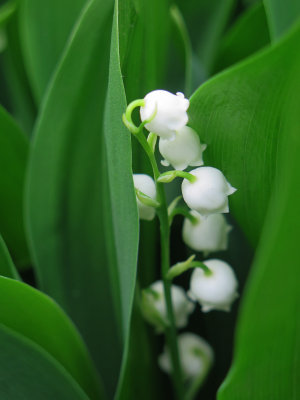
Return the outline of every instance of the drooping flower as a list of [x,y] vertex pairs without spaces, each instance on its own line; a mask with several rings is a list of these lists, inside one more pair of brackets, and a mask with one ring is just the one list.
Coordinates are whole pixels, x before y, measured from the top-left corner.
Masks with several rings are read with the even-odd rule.
[[[210,345],[202,338],[192,333],[187,332],[178,336],[178,346],[182,369],[185,379],[193,379],[203,377],[206,375],[213,362],[213,351]],[[158,361],[160,366],[163,371],[169,374],[172,372],[172,363],[168,348],[165,345],[164,352],[159,357]]]
[[216,213],[225,213],[229,212],[228,201],[228,196],[234,193],[237,190],[231,186],[220,170],[212,167],[200,167],[189,172],[193,175],[197,178],[195,182],[191,182],[186,179],[183,180],[182,185],[182,193],[184,200],[189,207],[204,216]]
[[237,290],[238,282],[231,266],[226,262],[216,259],[213,259],[202,262],[209,268],[210,272],[208,275],[203,269],[195,268],[191,276],[190,285],[190,290],[188,294],[192,299],[199,302],[202,307],[202,312],[207,312],[214,309],[218,310],[229,311],[232,303],[238,296]]
[[[134,186],[138,190],[149,197],[154,200],[156,199],[156,187],[153,178],[148,175],[144,174],[133,174]],[[139,218],[145,220],[152,220],[155,216],[156,211],[154,207],[149,206],[143,203],[137,198],[137,202],[139,214]]]
[[155,114],[155,115],[151,121],[144,126],[148,131],[152,132],[165,139],[171,139],[175,137],[175,132],[185,126],[188,120],[187,110],[189,106],[189,100],[185,98],[183,94],[179,92],[175,95],[165,90],[154,90],[146,95],[144,99],[145,105],[140,108],[141,121],[149,120]]
[[175,169],[179,170],[183,170],[189,166],[199,166],[203,165],[203,158],[202,154],[205,149],[207,145],[201,144],[199,137],[195,131],[191,127],[185,126],[175,132],[175,136],[173,140],[166,139],[160,138],[159,145],[159,150],[162,155],[165,159],[162,163],[163,165],[167,166],[171,164]]
[[[141,307],[144,316],[151,324],[155,326],[158,333],[162,332],[168,323],[167,309],[165,300],[163,282],[161,281],[155,281],[149,288],[142,290]],[[187,297],[184,290],[180,287],[172,284],[171,289],[172,302],[176,328],[182,328],[186,326],[189,315],[194,309],[194,305]]]
[[186,245],[190,247],[191,249],[204,252],[206,255],[211,252],[226,250],[228,242],[228,234],[232,228],[226,221],[224,215],[220,214],[212,214],[204,217],[195,211],[191,211],[190,214],[196,218],[196,222],[192,222],[187,218],[184,219],[183,228],[183,239]]

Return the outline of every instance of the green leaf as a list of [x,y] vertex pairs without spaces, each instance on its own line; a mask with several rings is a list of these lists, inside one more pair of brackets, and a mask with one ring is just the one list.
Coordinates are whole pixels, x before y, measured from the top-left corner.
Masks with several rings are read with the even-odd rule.
[[[120,67],[119,48],[118,15],[118,2],[116,1],[115,6],[114,19],[112,31],[108,87],[106,102],[104,122],[104,130],[108,177],[108,191],[109,201],[112,212],[110,219],[110,225],[112,228],[112,238],[115,251],[115,265],[111,263],[111,268],[116,268],[117,283],[120,296],[121,315],[122,319],[121,332],[123,344],[127,342],[129,335],[129,327],[133,301],[136,278],[137,257],[138,245],[138,217],[135,193],[133,184],[131,160],[131,140],[130,133],[126,128],[122,121],[121,117],[127,105]],[[126,198],[126,203],[122,201]],[[114,156],[118,153],[118,157]]]
[[299,19],[300,15],[300,4],[299,0],[290,0],[286,1],[276,0],[264,0],[270,32],[271,37],[273,41],[277,40],[290,29],[292,25]]
[[204,156],[205,163],[221,169],[231,184],[239,190],[230,199],[230,203],[235,216],[247,236],[253,244],[257,243],[263,224],[269,201],[274,185],[274,178],[279,167],[277,156],[279,143],[283,138],[281,124],[285,117],[283,110],[289,95],[288,90],[292,81],[298,77],[298,71],[290,66],[298,59],[297,44],[299,34],[297,30],[278,46],[272,47],[252,57],[219,75],[209,81],[198,89],[192,97],[189,113],[190,117],[190,125],[199,133],[201,138],[208,146]]
[[270,43],[270,39],[265,11],[265,9],[262,3],[257,3],[243,13],[237,20],[221,41],[218,56],[215,67],[215,72],[224,69],[233,64],[249,56],[268,44]]
[[35,99],[39,103],[43,95],[57,63],[65,46],[74,24],[87,0],[84,0],[51,0],[51,7],[45,7],[44,3],[38,0],[24,0],[20,2],[20,27],[23,52],[28,75],[30,80]]
[[137,98],[144,97],[149,91],[159,88],[163,83],[166,71],[168,43],[170,24],[169,3],[165,0],[153,0],[150,2],[147,0],[132,0],[128,1],[121,1],[119,5],[119,22],[120,60],[122,72],[124,76],[124,83],[126,91],[126,96],[128,103]]
[[62,366],[53,359],[50,355],[37,345],[26,338],[7,328],[0,324],[0,340],[2,347],[0,354],[0,372],[2,380],[0,387],[0,396],[2,400],[22,400],[26,399],[37,400],[51,400],[55,399],[60,400],[87,400],[89,399],[80,387],[65,370]]
[[295,50],[299,44],[300,29],[298,24],[298,30],[293,32],[275,51],[279,52],[281,47],[289,47],[293,61],[292,77],[286,76],[288,88],[283,107],[283,116],[281,123],[282,140],[279,142],[278,177],[255,260],[242,305],[237,332],[235,355],[233,365],[219,392],[218,400],[266,400],[296,399],[300,397],[300,383],[298,377],[300,366],[300,319],[299,308],[300,304],[299,289],[299,241],[300,221],[299,217],[300,179],[299,163],[300,137],[299,95],[300,91],[300,61],[299,52]]
[[[120,297],[119,299],[121,311],[121,330],[122,340],[125,345],[125,349],[123,357],[123,364],[125,371],[128,353],[129,329],[135,287],[138,243],[138,216],[132,176],[131,157],[131,142],[130,134],[125,127],[120,117],[126,108],[126,98],[121,73],[119,53],[118,8],[117,0],[115,4],[114,21],[112,31],[108,88],[106,102],[104,124],[104,130],[106,149],[106,159],[108,171],[107,184],[109,210],[112,214],[107,219],[107,223],[110,227],[110,238],[113,242],[112,247],[115,251],[110,267],[114,271],[116,290]],[[126,205],[121,201],[126,197]],[[117,159],[114,154],[118,154]]]
[[[172,24],[172,38],[176,49],[176,53],[171,53],[170,62],[170,66],[168,75],[173,75],[171,80],[176,83],[175,94],[180,88],[179,83],[183,74],[184,78],[184,92],[186,96],[190,95],[191,91],[192,79],[192,47],[189,36],[188,30],[183,17],[178,7],[174,3],[170,9],[170,13]],[[183,60],[184,67],[177,71],[177,65],[178,63],[175,57],[179,54],[181,62]],[[176,74],[174,74],[174,69]]]
[[[110,398],[114,392],[119,372],[122,354],[120,303],[114,265],[109,263],[115,256],[114,244],[105,225],[107,219],[111,222],[112,211],[108,194],[105,158],[102,130],[105,99],[107,85],[112,9],[112,3],[106,0],[90,0],[80,18],[51,83],[38,119],[35,130],[28,174],[26,203],[28,228],[32,251],[34,255],[39,287],[62,305],[78,327],[86,342],[104,381]],[[127,218],[127,190],[125,196],[118,202],[120,210],[114,215],[114,224],[120,224],[115,219],[121,211]],[[126,258],[135,257],[128,254],[130,246],[124,255],[118,254],[119,259],[124,257],[124,264],[126,269]],[[127,237],[128,233],[125,225],[121,230]],[[123,159],[124,155],[114,152],[114,154]],[[122,111],[116,118],[121,120]],[[124,309],[130,305],[123,304]],[[121,274],[126,274],[125,268]],[[122,164],[122,169],[127,167]]]
[[[157,88],[165,67],[163,54],[167,43],[168,21],[169,16],[166,2],[160,0],[149,3],[145,1],[132,2],[120,2],[119,12],[115,16],[111,52],[110,77],[108,93],[106,114],[107,154],[111,176],[109,180],[111,199],[116,199],[112,204],[116,219],[112,236],[114,242],[119,241],[118,248],[122,249],[124,239],[126,235],[133,241],[129,243],[131,250],[131,261],[120,265],[124,278],[120,280],[119,285],[123,294],[122,285],[127,284],[127,297],[124,314],[130,316],[135,280],[136,254],[138,241],[136,203],[132,180],[130,138],[130,134],[122,125],[120,117],[126,108],[126,102],[122,79],[125,75],[126,99],[142,98],[146,92]],[[141,394],[147,399],[157,397],[157,382],[153,377],[151,345],[148,340],[144,322],[141,318],[140,311],[136,308],[131,321],[130,338],[127,332],[121,373],[116,396],[117,399],[129,399],[137,397]],[[141,275],[142,280],[153,279],[155,254],[155,226],[150,224],[142,226],[140,250]],[[131,216],[120,232],[116,222],[120,223],[126,220],[125,216],[120,217],[120,198],[131,203]],[[144,156],[141,149],[137,147],[134,157],[135,167],[144,172],[149,169],[149,162]],[[122,154],[120,146],[127,150],[120,165],[114,154]],[[145,394],[145,387],[149,388]],[[124,247],[122,253],[126,254]],[[126,193],[124,182],[127,186]],[[116,2],[116,14],[118,5]],[[144,50],[147,43],[147,51]],[[123,231],[127,226],[127,232]],[[122,74],[120,68],[121,61]],[[131,40],[127,41],[129,36]],[[120,197],[123,191],[124,195]]]
[[162,375],[158,368],[157,357],[158,350],[154,339],[158,338],[153,333],[153,328],[146,326],[145,321],[141,316],[140,307],[138,301],[138,296],[135,297],[131,322],[126,364],[124,364],[120,383],[118,387],[118,391],[115,398],[119,400],[144,399],[142,400],[164,399],[164,393],[162,390]]
[[12,16],[16,9],[16,6],[15,1],[9,0],[11,1],[8,1],[0,7],[0,27],[6,23],[8,19]]
[[27,285],[18,281],[6,278],[0,276],[0,323],[10,329],[24,336],[39,345],[58,361],[72,376],[81,386],[91,398],[98,399],[101,394],[98,379],[86,349],[79,335],[70,321],[55,302],[47,296]]
[[32,95],[26,71],[25,72],[24,59],[20,43],[19,16],[19,8],[10,18],[5,27],[5,32],[7,41],[7,45],[3,53],[3,67],[5,78],[7,92],[12,114],[15,119],[23,130],[28,136],[31,134],[36,114],[36,107]]
[[11,259],[9,252],[1,235],[0,236],[0,275],[10,278],[18,280],[22,280],[21,279]]
[[196,56],[193,61],[196,76],[194,76],[194,85],[205,80],[211,73],[217,53],[220,39],[223,33],[234,8],[237,0],[210,1],[212,0],[193,0],[185,2],[182,2],[178,0],[177,3],[185,18],[190,34],[193,46],[195,50]]
[[18,267],[26,267],[30,263],[27,245],[24,231],[23,216],[23,198],[24,176],[27,163],[28,149],[28,141],[14,121],[4,109],[0,107],[0,188],[1,192],[0,203],[0,217],[1,233],[15,262]]

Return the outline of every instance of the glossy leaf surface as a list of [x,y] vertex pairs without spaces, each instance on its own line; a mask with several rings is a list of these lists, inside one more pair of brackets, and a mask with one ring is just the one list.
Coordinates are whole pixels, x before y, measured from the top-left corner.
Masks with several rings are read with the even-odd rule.
[[[77,325],[85,340],[101,374],[111,397],[116,385],[122,356],[120,310],[117,288],[111,267],[108,260],[114,259],[115,250],[104,227],[104,220],[110,217],[107,187],[105,183],[106,167],[103,159],[104,149],[102,132],[103,116],[107,84],[112,8],[111,1],[92,0],[88,4],[78,23],[53,79],[39,116],[35,131],[28,176],[27,202],[28,224],[31,240],[31,245],[35,258],[38,281],[41,288],[59,302]],[[122,203],[122,210],[126,214],[126,203]]]
[[278,147],[278,156],[279,168],[275,187],[251,274],[242,306],[239,320],[234,361],[229,374],[219,392],[218,400],[258,399],[256,400],[271,399],[277,400],[286,399],[297,399],[300,395],[300,386],[298,376],[300,365],[300,338],[299,289],[299,240],[300,222],[297,216],[299,207],[300,189],[299,184],[300,176],[298,167],[300,146],[300,129],[299,104],[300,82],[300,58],[296,50],[300,37],[300,29],[295,30],[280,46],[290,49],[291,53],[285,55],[293,58],[291,73],[287,79],[287,88],[285,102],[283,106],[284,118],[281,119],[280,128],[281,136]]
[[279,141],[283,134],[281,128],[282,121],[285,117],[283,107],[289,95],[290,80],[297,79],[298,72],[293,68],[291,73],[291,66],[295,63],[294,58],[297,54],[297,36],[295,32],[290,38],[276,47],[272,47],[241,63],[210,80],[198,89],[191,98],[191,105],[189,110],[191,126],[198,132],[202,140],[209,145],[203,157],[206,163],[221,169],[231,184],[239,190],[230,199],[232,211],[252,244],[257,243],[264,221],[271,193],[274,186],[274,178],[279,165],[277,160]]
[[65,368],[68,372],[81,386],[92,399],[102,398],[98,379],[86,349],[80,337],[71,322],[54,301],[44,294],[21,282],[11,279],[0,277],[0,324],[1,324],[35,343],[46,351]]
[[46,400],[89,400],[88,396],[81,390],[79,386],[53,358],[39,347],[29,340],[8,329],[0,324],[0,339],[2,346],[0,354],[0,372],[2,379],[0,387],[0,395],[2,400],[22,400],[26,399],[39,400],[42,398]]

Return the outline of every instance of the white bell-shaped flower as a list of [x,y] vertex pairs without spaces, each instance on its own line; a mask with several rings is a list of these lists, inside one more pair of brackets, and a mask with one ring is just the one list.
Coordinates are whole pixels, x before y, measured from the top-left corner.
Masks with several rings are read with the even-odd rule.
[[148,131],[152,132],[165,139],[171,139],[175,137],[175,132],[187,124],[188,120],[187,110],[189,106],[189,100],[185,98],[183,94],[179,92],[175,95],[165,90],[154,90],[146,95],[144,99],[145,105],[140,108],[141,121],[150,120],[155,112],[154,118],[148,123],[145,126]]
[[202,307],[202,312],[207,312],[214,309],[218,310],[229,311],[232,303],[238,296],[237,290],[238,282],[233,270],[229,264],[223,261],[217,259],[213,259],[202,262],[210,269],[211,273],[207,274],[202,268],[195,268],[191,276],[190,285],[190,290],[188,294],[192,299],[199,302]]
[[[155,326],[158,333],[162,332],[168,323],[167,309],[165,300],[163,282],[161,281],[156,281],[148,288],[142,291],[141,307],[144,317]],[[189,315],[193,312],[195,305],[188,298],[183,288],[172,284],[171,289],[172,302],[176,328],[181,328],[186,327]]]
[[[144,174],[133,174],[134,185],[136,189],[143,193],[149,197],[154,200],[156,199],[156,186],[153,178],[148,175]],[[144,204],[137,198],[137,202],[139,214],[139,218],[145,220],[152,220],[155,216],[155,208]]]
[[[185,379],[192,379],[199,378],[206,375],[213,362],[214,355],[211,346],[202,338],[192,333],[187,332],[178,336],[178,346],[182,369]],[[171,356],[168,349],[165,345],[164,351],[158,358],[159,365],[164,372],[171,374],[172,370]]]
[[223,214],[212,214],[204,217],[195,211],[191,211],[190,214],[196,218],[196,222],[192,222],[187,218],[184,219],[183,228],[183,240],[187,246],[194,250],[203,252],[207,255],[211,252],[226,250],[228,243],[228,234],[232,228],[227,222]]
[[228,196],[234,193],[237,190],[231,186],[220,170],[212,167],[200,167],[189,172],[193,175],[197,178],[195,182],[191,182],[186,179],[183,180],[182,185],[182,193],[184,200],[189,207],[204,216],[216,213],[225,213],[229,212],[228,201]]
[[201,144],[199,137],[195,131],[191,127],[185,126],[180,129],[176,131],[174,140],[160,138],[159,145],[159,150],[162,155],[165,159],[162,163],[165,167],[171,164],[176,170],[183,170],[190,166],[199,166],[203,165],[203,157],[202,152],[206,149],[206,145]]

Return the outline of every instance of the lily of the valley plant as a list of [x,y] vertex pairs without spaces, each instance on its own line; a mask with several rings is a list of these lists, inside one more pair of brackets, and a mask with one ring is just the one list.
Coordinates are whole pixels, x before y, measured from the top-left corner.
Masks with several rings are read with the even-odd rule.
[[[221,171],[212,167],[204,166],[203,155],[206,145],[202,143],[197,132],[187,125],[189,101],[182,93],[173,94],[164,90],[154,90],[146,95],[144,99],[136,100],[129,105],[123,116],[123,122],[139,142],[142,150],[147,154],[153,173],[151,177],[145,174],[133,174],[138,209],[140,219],[151,221],[157,215],[160,224],[161,264],[161,278],[143,290],[140,299],[140,307],[145,318],[154,328],[156,333],[165,335],[166,344],[163,352],[158,358],[159,367],[171,376],[175,393],[178,399],[193,399],[213,364],[213,350],[206,340],[190,332],[177,333],[187,327],[190,313],[200,311],[195,305],[199,303],[203,312],[214,310],[229,311],[232,303],[238,295],[237,290],[238,284],[233,270],[229,264],[219,259],[196,260],[194,256],[173,266],[170,265],[170,233],[174,216],[180,214],[185,217],[183,225],[183,240],[193,250],[202,251],[206,256],[210,252],[224,250],[227,246],[227,238],[230,228],[223,214],[229,212],[228,197],[236,191],[226,179]],[[167,205],[164,185],[170,183],[177,177],[183,179],[181,188],[182,195]],[[171,282],[175,278],[192,269],[189,292]],[[162,157],[161,164],[167,168],[170,164],[174,169],[161,173],[156,160],[156,144],[159,139],[159,151]],[[132,123],[132,112],[136,107],[140,108],[141,125],[137,126]],[[182,207],[178,207],[181,196],[186,204]],[[186,172],[187,167],[197,167]],[[146,138],[144,127],[148,133]]]

